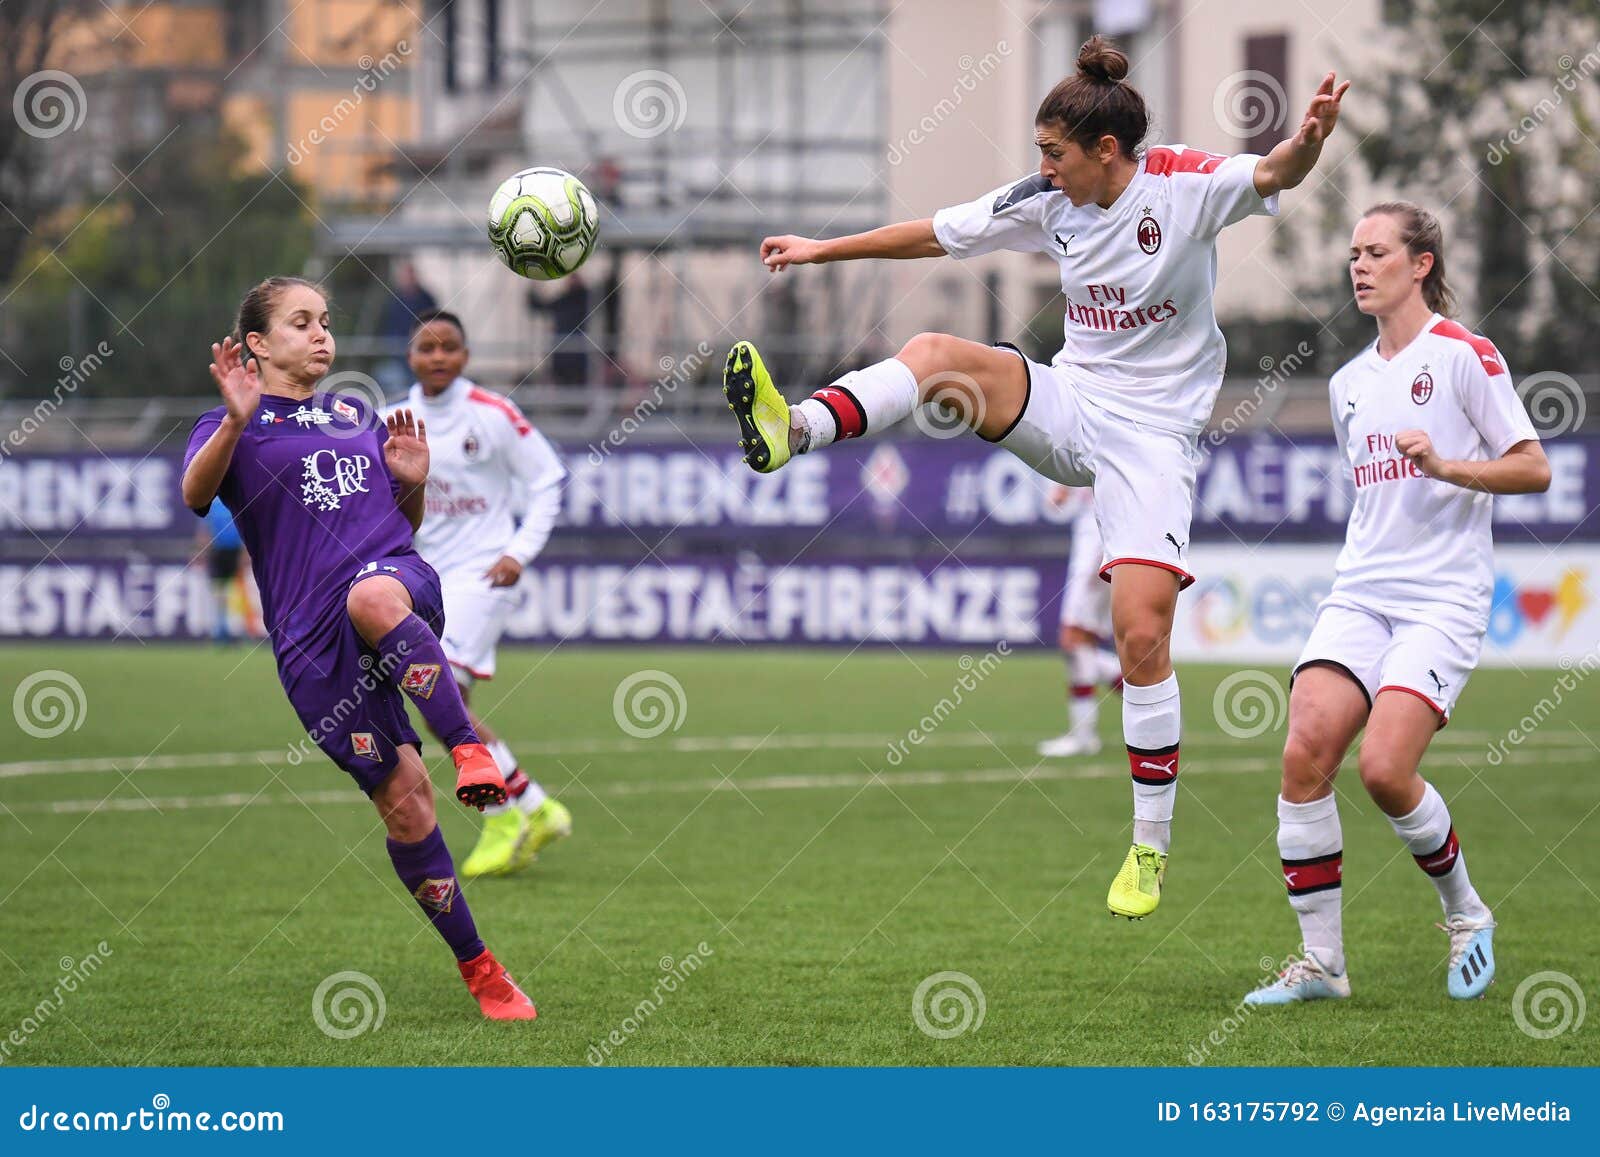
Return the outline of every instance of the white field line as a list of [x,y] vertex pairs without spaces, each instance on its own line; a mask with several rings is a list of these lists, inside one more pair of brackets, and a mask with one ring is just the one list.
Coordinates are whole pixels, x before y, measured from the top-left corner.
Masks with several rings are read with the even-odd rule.
[[[510,742],[513,749],[523,756],[548,756],[644,753],[648,754],[798,749],[886,750],[893,744],[906,744],[904,734],[804,734],[789,735],[713,736],[647,740],[632,739]],[[269,750],[141,756],[89,757],[0,762],[0,779],[64,774],[205,769],[244,766],[283,767],[299,762],[324,763],[321,753],[300,754],[292,761],[288,746]],[[1034,744],[1042,737],[1037,734],[1002,734],[959,732],[926,736],[917,747],[979,747]],[[1505,733],[1447,731],[1434,740],[1433,750],[1464,751],[1505,740]],[[1257,738],[1243,740],[1212,732],[1190,733],[1186,738],[1191,746],[1256,744]],[[1518,746],[1557,746],[1588,750],[1572,741],[1553,745],[1532,734]]]
[[[644,780],[585,786],[583,790],[602,796],[735,792],[859,789],[865,787],[905,788],[962,784],[1009,783],[1019,780],[1045,781],[1123,779],[1128,771],[1118,763],[1042,768],[1021,772],[1015,767],[882,772],[847,771],[752,777],[738,780],[723,778],[678,781]],[[352,787],[342,790],[318,790],[274,795],[240,792],[213,795],[63,800],[11,805],[5,810],[18,813],[67,814],[89,812],[158,812],[253,806],[313,804],[366,805],[367,799]],[[1194,760],[1183,767],[1182,775],[1256,774],[1279,770],[1277,758],[1258,758],[1228,760]],[[1506,763],[1544,763],[1552,752],[1508,752]]]

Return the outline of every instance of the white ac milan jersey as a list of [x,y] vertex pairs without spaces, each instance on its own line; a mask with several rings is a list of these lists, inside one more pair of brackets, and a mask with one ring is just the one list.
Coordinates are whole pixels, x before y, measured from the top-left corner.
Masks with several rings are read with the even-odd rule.
[[1220,156],[1176,145],[1149,148],[1132,180],[1108,210],[1092,203],[1078,207],[1037,173],[971,202],[939,211],[932,220],[936,239],[951,256],[965,258],[1001,250],[1047,252],[1057,259],[1066,307],[1064,344],[1052,364],[1069,369],[1073,381],[1089,399],[1110,412],[1169,431],[1196,435],[1209,418],[1224,371],[1227,350],[1212,307],[1217,268],[1215,241],[1222,228],[1251,214],[1277,214],[1277,196],[1262,199],[1253,186],[1257,155]]
[[1436,313],[1416,338],[1389,361],[1380,356],[1375,341],[1331,377],[1330,389],[1333,423],[1353,476],[1355,498],[1333,590],[1381,613],[1434,608],[1441,617],[1481,633],[1487,627],[1494,582],[1491,523],[1493,496],[1427,477],[1395,448],[1396,434],[1422,429],[1442,459],[1487,461],[1501,456],[1515,445],[1538,437],[1516,392],[1509,372],[1493,343]]
[[554,449],[507,397],[480,388],[466,378],[458,378],[436,397],[429,397],[414,383],[405,402],[388,407],[386,414],[406,405],[425,423],[430,456],[424,520],[414,539],[416,549],[443,576],[454,572],[481,575],[504,554],[527,564],[543,549],[559,513],[565,469]]

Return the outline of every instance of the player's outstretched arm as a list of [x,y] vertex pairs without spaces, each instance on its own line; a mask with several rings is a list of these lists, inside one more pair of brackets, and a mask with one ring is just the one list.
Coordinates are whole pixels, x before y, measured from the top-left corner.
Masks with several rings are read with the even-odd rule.
[[1426,475],[1467,489],[1494,494],[1539,493],[1547,490],[1551,480],[1551,470],[1546,454],[1537,440],[1524,440],[1514,445],[1498,458],[1484,461],[1443,459],[1436,452],[1428,434],[1421,430],[1407,430],[1396,435],[1396,448]]
[[181,482],[182,499],[189,508],[198,510],[207,506],[216,496],[229,467],[239,437],[253,416],[263,389],[253,358],[246,364],[241,355],[242,347],[229,336],[220,343],[213,343],[210,373],[219,390],[227,411],[221,423],[190,462]]
[[907,259],[943,256],[946,252],[935,237],[932,218],[893,224],[859,234],[825,240],[819,240],[791,235],[767,237],[761,244],[761,259],[770,271],[778,272],[790,265],[813,264],[870,258]]
[[1264,198],[1299,185],[1317,164],[1324,142],[1337,124],[1341,100],[1351,82],[1336,83],[1336,75],[1331,72],[1325,76],[1295,135],[1281,142],[1258,161],[1254,174],[1254,186],[1258,194]]
[[425,493],[430,461],[424,422],[408,408],[403,407],[386,417],[388,437],[384,444],[385,465],[399,486],[397,504],[415,532],[420,527],[425,514]]

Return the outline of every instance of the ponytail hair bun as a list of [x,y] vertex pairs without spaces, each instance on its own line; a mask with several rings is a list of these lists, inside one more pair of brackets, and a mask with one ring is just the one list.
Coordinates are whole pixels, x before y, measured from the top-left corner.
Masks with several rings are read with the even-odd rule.
[[1102,83],[1116,83],[1125,79],[1129,71],[1129,58],[1099,34],[1093,36],[1081,46],[1077,59],[1078,72],[1089,79]]

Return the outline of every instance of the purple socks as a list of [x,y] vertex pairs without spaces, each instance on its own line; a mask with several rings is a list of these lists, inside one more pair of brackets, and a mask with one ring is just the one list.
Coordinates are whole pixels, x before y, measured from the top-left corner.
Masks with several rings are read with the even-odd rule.
[[377,647],[382,667],[421,713],[428,727],[449,750],[466,743],[479,743],[479,738],[473,726],[448,663],[437,638],[421,618],[413,612],[380,640]]
[[418,843],[401,843],[389,837],[385,842],[397,875],[460,961],[468,961],[482,954],[485,948],[457,882],[453,861],[439,828],[435,826],[428,836]]

